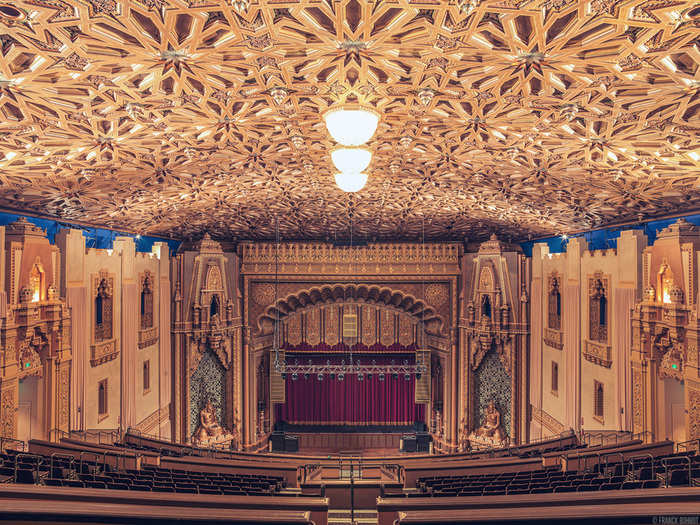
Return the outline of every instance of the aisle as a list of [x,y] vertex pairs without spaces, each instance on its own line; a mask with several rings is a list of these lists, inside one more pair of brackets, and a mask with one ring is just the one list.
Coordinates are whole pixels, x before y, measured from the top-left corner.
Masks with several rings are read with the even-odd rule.
[[[358,525],[374,525],[378,523],[377,510],[355,510],[354,515],[354,523]],[[351,525],[351,515],[350,510],[329,510],[328,515],[328,525]]]

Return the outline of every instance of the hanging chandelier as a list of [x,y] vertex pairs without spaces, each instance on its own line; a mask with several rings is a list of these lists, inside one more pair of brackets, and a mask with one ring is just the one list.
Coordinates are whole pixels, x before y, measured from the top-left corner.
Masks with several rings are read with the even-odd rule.
[[362,106],[342,106],[329,109],[322,115],[330,136],[342,146],[331,151],[332,162],[340,172],[335,174],[336,185],[344,192],[356,192],[362,189],[368,180],[368,176],[364,171],[369,165],[373,156],[369,149],[358,147],[370,140],[376,131],[380,116],[375,110]]
[[342,191],[351,193],[359,191],[364,187],[368,179],[368,175],[366,173],[346,172],[335,173],[334,177],[336,184]]
[[376,131],[380,117],[379,113],[372,109],[362,106],[342,106],[329,109],[322,116],[330,135],[335,141],[344,146],[360,146],[370,140]]
[[[299,363],[297,359],[292,363],[287,362],[286,356],[281,355],[280,309],[276,307],[273,333],[274,370],[286,380],[287,374],[293,380],[297,380],[301,376],[307,379],[311,376],[315,376],[318,381],[323,381],[325,377],[336,378],[342,382],[346,376],[356,375],[359,382],[363,381],[365,377],[370,378],[375,374],[380,382],[390,375],[395,379],[402,375],[407,382],[414,376],[419,380],[428,369],[422,358],[422,352],[417,352],[415,364],[411,364],[406,360],[399,364],[392,360],[389,364],[377,364],[374,360],[369,363],[362,362],[353,356],[353,346],[349,346],[348,360],[342,359],[340,363],[331,363],[329,359],[325,364],[314,363],[310,360],[306,363]],[[276,306],[278,302],[279,276],[279,251],[280,239],[278,219],[275,216],[275,282],[274,289]],[[425,330],[424,317],[419,323],[422,348],[425,344]],[[352,221],[351,224],[351,238],[350,249],[352,252]],[[421,270],[426,267],[421,263]]]

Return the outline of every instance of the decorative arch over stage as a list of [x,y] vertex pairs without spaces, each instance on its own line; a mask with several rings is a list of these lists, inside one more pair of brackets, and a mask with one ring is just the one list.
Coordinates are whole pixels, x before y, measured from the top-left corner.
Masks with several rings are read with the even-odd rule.
[[[247,400],[244,410],[249,426],[245,438],[253,444],[279,420],[300,424],[347,425],[408,425],[420,420],[430,424],[434,411],[432,391],[439,387],[440,410],[454,410],[457,398],[450,395],[457,314],[457,289],[462,248],[460,244],[379,244],[353,247],[308,243],[281,244],[277,255],[274,244],[244,243],[238,247],[242,265],[244,308],[244,352],[246,356],[247,391],[256,394]],[[349,358],[351,348],[354,358],[369,363],[373,360],[378,364],[391,361],[415,363],[418,351],[429,370],[419,378],[389,377],[382,382],[376,377],[359,381],[356,376],[319,381],[312,377],[282,378],[274,369],[273,334],[277,318],[281,327],[283,359],[292,360],[317,360],[322,363]],[[431,363],[440,363],[444,381],[432,387]],[[343,316],[350,317],[357,328],[353,335],[343,329]],[[456,435],[455,414],[444,423]],[[261,364],[267,364],[265,373],[260,373]]]

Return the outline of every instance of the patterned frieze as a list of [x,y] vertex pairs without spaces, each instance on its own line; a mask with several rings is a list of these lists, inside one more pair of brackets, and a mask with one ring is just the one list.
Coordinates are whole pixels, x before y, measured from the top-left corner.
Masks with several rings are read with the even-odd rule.
[[457,243],[432,244],[373,244],[355,247],[339,246],[323,243],[288,243],[277,245],[270,243],[242,243],[239,248],[242,262],[242,273],[263,275],[268,274],[296,275],[307,274],[340,275],[453,275],[459,273],[459,260],[462,250],[462,245]]

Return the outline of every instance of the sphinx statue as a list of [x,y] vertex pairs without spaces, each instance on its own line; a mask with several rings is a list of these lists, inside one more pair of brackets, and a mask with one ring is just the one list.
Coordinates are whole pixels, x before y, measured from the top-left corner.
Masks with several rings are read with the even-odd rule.
[[468,441],[473,448],[491,448],[507,446],[507,437],[501,424],[501,415],[496,407],[495,402],[491,400],[486,408],[482,425],[468,436]]
[[200,447],[217,447],[230,445],[234,437],[231,433],[220,425],[216,418],[216,411],[212,402],[208,400],[205,406],[200,412],[199,424],[193,435],[192,440],[193,445]]

